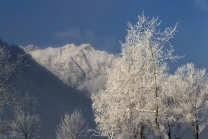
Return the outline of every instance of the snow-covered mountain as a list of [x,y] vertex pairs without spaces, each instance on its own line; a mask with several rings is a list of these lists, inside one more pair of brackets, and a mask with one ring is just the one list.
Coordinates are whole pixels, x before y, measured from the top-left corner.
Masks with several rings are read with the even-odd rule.
[[75,46],[74,44],[68,44],[66,45],[61,47],[55,48],[49,47],[45,49],[40,49],[36,46],[34,45],[30,45],[26,47],[22,48],[24,49],[26,53],[30,54],[35,61],[50,71],[60,79],[66,84],[72,87],[82,91],[85,90],[91,93],[98,91],[98,90],[103,88],[105,84],[106,77],[105,73],[106,69],[111,67],[112,60],[114,59],[114,55],[110,54],[107,53],[107,52],[95,50],[90,44],[83,44],[79,46]]

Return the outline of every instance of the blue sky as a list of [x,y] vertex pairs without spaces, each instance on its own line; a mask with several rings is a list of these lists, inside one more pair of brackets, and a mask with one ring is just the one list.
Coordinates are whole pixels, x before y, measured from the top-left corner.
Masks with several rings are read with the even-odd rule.
[[41,48],[49,47],[48,46],[56,47],[64,45],[68,43],[74,43],[77,45],[84,43],[89,43],[99,50],[104,50],[110,53],[120,53],[120,46],[119,41],[124,42],[127,31],[127,22],[136,23],[139,15],[144,11],[145,15],[150,17],[150,18],[158,16],[162,21],[160,28],[162,30],[166,27],[173,26],[178,22],[178,31],[175,36],[170,42],[175,46],[175,54],[184,55],[186,56],[178,61],[177,66],[189,62],[193,62],[200,68],[204,67],[208,68],[208,0],[2,0],[0,6],[0,35],[6,42],[26,46],[33,43]]

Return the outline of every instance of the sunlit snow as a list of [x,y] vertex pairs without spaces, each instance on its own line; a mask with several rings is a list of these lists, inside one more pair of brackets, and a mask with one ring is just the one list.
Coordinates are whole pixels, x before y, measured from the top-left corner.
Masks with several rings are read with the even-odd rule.
[[106,53],[107,52],[95,50],[90,44],[83,44],[79,46],[75,46],[74,44],[68,44],[66,45],[61,47],[55,48],[49,47],[45,49],[40,49],[36,46],[34,45],[30,45],[26,47],[24,47],[25,52],[29,54],[41,65],[46,68],[50,71],[65,83],[70,86],[79,90],[86,90],[90,93],[96,92],[104,87],[105,82],[106,78],[105,77],[105,73],[106,69],[110,67],[111,65],[112,60],[114,59],[114,55]]

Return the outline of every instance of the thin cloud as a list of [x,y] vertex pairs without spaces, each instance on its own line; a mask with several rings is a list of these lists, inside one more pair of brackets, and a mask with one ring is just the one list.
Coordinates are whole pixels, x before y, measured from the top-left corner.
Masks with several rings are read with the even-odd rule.
[[177,25],[178,25],[179,34],[183,36],[186,36],[187,34],[187,33],[182,22],[183,21],[178,21]]
[[207,11],[208,9],[208,1],[206,0],[195,0],[194,3],[194,5],[203,11]]
[[56,36],[62,39],[70,38],[77,39],[81,39],[82,38],[80,30],[75,28],[70,28],[65,31],[58,31],[56,32]]
[[59,31],[55,32],[55,36],[64,42],[74,43],[78,45],[85,43],[88,43],[92,45],[98,49],[107,51],[111,53],[113,53],[118,46],[120,45],[118,39],[115,37],[110,36],[106,37],[100,37],[96,35],[96,33],[91,30],[81,30],[77,28],[69,28],[64,31]]
[[57,31],[55,34],[55,36],[60,38],[63,39],[67,39],[79,41],[90,40],[94,40],[96,37],[94,32],[90,30],[85,30],[81,31],[80,29],[76,28],[69,28],[64,31]]

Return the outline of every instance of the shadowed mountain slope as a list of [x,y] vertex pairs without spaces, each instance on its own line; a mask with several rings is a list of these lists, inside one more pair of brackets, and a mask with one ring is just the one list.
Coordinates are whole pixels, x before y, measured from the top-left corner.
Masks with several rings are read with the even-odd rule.
[[93,115],[91,109],[91,99],[86,97],[76,90],[68,86],[55,76],[43,67],[34,62],[33,60],[29,59],[28,62],[30,66],[23,69],[24,72],[22,73],[23,81],[18,82],[18,86],[20,87],[22,92],[29,92],[30,95],[34,95],[37,99],[39,103],[39,105],[36,109],[36,111],[40,116],[43,122],[42,134],[44,138],[48,138],[53,139],[55,136],[55,129],[58,124],[60,121],[61,116],[63,116],[64,112],[67,111],[71,112],[77,108],[77,109],[81,109],[84,116],[90,123],[90,126],[93,126]]
[[[41,118],[42,122],[41,136],[45,139],[55,139],[56,137],[55,131],[56,127],[60,121],[62,116],[63,116],[65,111],[73,112],[76,109],[81,110],[85,118],[89,123],[90,128],[96,127],[93,121],[93,116],[91,106],[91,102],[90,98],[83,95],[83,93],[85,94],[88,92],[82,92],[72,88],[67,85],[57,77],[45,68],[40,65],[36,62],[28,55],[26,55],[24,60],[31,66],[24,67],[21,76],[24,79],[14,78],[9,83],[14,83],[24,96],[25,92],[32,96],[36,97],[39,103],[35,110],[35,113],[39,114],[40,118]],[[11,46],[4,44],[3,46],[8,49],[9,49],[12,55],[13,59],[17,53],[24,53],[22,50],[15,46]]]

